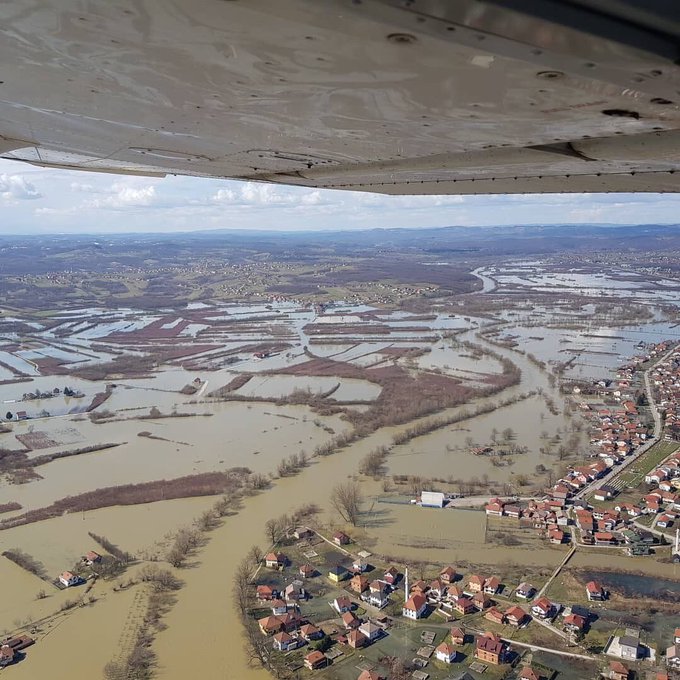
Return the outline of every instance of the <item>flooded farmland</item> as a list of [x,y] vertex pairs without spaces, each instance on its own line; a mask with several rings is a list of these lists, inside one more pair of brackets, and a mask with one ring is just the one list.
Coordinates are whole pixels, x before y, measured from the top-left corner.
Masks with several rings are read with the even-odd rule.
[[[21,505],[0,515],[4,521],[63,499],[95,490],[242,468],[272,484],[243,498],[242,506],[222,517],[184,567],[169,567],[166,557],[175,533],[214,505],[215,496],[178,498],[74,512],[0,531],[1,551],[20,549],[42,564],[48,577],[41,579],[3,558],[0,573],[12,587],[0,606],[6,631],[33,630],[38,642],[11,672],[18,678],[100,676],[105,664],[125,653],[145,611],[148,594],[144,583],[121,589],[120,581],[136,578],[143,566],[163,564],[183,582],[154,642],[158,678],[177,680],[195,672],[195,657],[217,677],[264,679],[268,673],[253,667],[241,642],[242,625],[234,611],[231,576],[252,544],[268,549],[267,520],[307,503],[319,506],[313,522],[327,533],[339,528],[352,533],[356,546],[405,566],[412,563],[481,565],[545,578],[563,559],[567,548],[551,546],[535,535],[504,543],[480,508],[428,509],[409,503],[413,477],[450,492],[474,481],[479,494],[540,492],[551,474],[588,456],[589,439],[579,414],[572,410],[557,381],[555,365],[570,361],[565,377],[604,378],[642,345],[677,334],[671,318],[636,324],[589,325],[587,318],[595,310],[582,307],[569,316],[582,318],[580,328],[559,328],[557,313],[527,304],[525,310],[465,313],[444,304],[425,314],[343,302],[323,309],[294,302],[235,305],[199,304],[152,314],[132,308],[69,310],[38,322],[30,334],[6,338],[0,348],[0,399],[6,416],[0,436],[0,448],[25,462],[74,451],[31,469],[33,476],[5,474],[0,482],[1,501]],[[86,588],[58,590],[51,581],[96,546],[90,534],[101,536],[138,558],[122,577],[96,580],[91,591],[94,601],[61,609]],[[338,481],[357,480],[365,501],[356,528],[342,519],[329,500]],[[553,284],[547,275],[537,280],[482,268],[483,295],[493,296],[499,287]],[[620,557],[621,568],[639,569],[658,578],[678,579],[676,566],[655,560]],[[381,446],[388,449],[382,472],[374,479],[358,472],[364,457]],[[64,644],[73,637],[88,648],[66,667],[52,667]],[[432,418],[458,419],[396,444],[393,437]],[[612,566],[604,554],[578,552],[571,566],[599,570]],[[595,290],[609,282],[575,277],[560,279],[559,288]],[[281,473],[281,463],[304,452],[310,459],[293,474]],[[394,415],[406,402],[429,404],[408,420]],[[358,422],[365,428],[345,445],[336,439],[354,433]],[[503,456],[479,454],[484,449],[508,449]],[[625,290],[649,293],[646,286],[620,286]],[[399,384],[424,391],[398,394]],[[112,448],[79,452],[80,448],[116,444]],[[332,455],[313,455],[325,446],[334,446]],[[558,441],[571,447],[563,456]]]

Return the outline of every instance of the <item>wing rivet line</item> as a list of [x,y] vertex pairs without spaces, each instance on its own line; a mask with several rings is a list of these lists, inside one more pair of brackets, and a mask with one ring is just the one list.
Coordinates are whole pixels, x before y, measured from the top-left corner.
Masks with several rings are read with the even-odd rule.
[[536,78],[547,79],[558,79],[563,77],[564,73],[560,71],[540,71],[536,73]]
[[387,41],[397,44],[411,44],[417,41],[415,36],[411,34],[405,33],[392,33],[387,36]]

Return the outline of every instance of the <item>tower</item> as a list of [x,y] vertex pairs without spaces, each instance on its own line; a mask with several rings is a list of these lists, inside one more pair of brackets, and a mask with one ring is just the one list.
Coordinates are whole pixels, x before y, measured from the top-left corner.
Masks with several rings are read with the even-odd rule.
[[405,568],[404,581],[404,592],[405,590],[404,600],[405,604],[408,600],[409,596],[408,575],[408,567]]

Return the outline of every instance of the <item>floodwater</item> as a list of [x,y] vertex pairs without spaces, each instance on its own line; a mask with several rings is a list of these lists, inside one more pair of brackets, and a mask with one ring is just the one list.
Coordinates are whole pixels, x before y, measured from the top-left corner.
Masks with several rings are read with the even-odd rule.
[[270,375],[253,376],[243,387],[235,391],[236,394],[253,397],[278,398],[289,395],[296,390],[307,390],[313,393],[322,394],[338,387],[329,398],[338,401],[356,401],[373,400],[379,396],[382,388],[378,385],[364,380],[330,377],[308,376]]
[[[540,450],[546,443],[541,437],[542,432],[548,432],[552,436],[558,428],[565,428],[569,426],[562,414],[555,416],[549,412],[542,397],[535,396],[484,415],[446,427],[415,439],[406,444],[395,447],[387,462],[391,474],[417,474],[422,476],[468,480],[473,477],[482,478],[485,474],[491,481],[512,483],[512,477],[517,474],[532,475],[538,463],[548,467],[557,462],[556,455],[541,454]],[[491,434],[494,427],[499,433],[499,442],[504,429],[511,428],[516,435],[513,443],[528,447],[528,452],[511,456],[514,462],[511,467],[494,467],[491,456],[479,456],[469,452],[467,444],[468,438],[472,438],[474,446],[491,445]],[[489,399],[476,401],[473,405],[451,410],[443,415],[473,408]],[[503,398],[502,393],[496,397],[495,402]]]
[[[87,550],[99,550],[87,533],[91,532],[106,537],[122,549],[136,555],[153,554],[157,549],[156,544],[167,534],[187,524],[216,502],[214,497],[197,497],[130,506],[119,506],[65,515],[37,523],[0,531],[0,551],[19,547],[43,563],[49,574],[55,577],[63,571],[72,567]],[[46,585],[41,586],[35,587],[35,592]],[[0,560],[0,565],[5,564],[6,560]]]
[[[68,424],[80,432],[88,444],[111,442],[126,442],[118,447],[58,460],[36,469],[45,478],[22,485],[0,484],[3,496],[22,504],[25,510],[46,506],[57,499],[102,487],[166,479],[238,466],[248,467],[254,471],[266,473],[273,471],[284,457],[305,450],[310,454],[316,446],[329,440],[332,435],[314,422],[318,418],[305,406],[276,407],[272,405],[231,402],[212,402],[183,408],[184,412],[214,414],[206,417],[148,419],[94,424],[86,420]],[[340,434],[349,426],[338,417],[324,418],[323,424]],[[44,421],[44,431],[49,435],[53,430],[64,426],[65,420]],[[15,425],[14,432],[31,426],[30,420]],[[149,432],[160,440],[137,436],[141,432]],[[61,446],[40,451],[46,453],[65,448]]]
[[[63,445],[36,453],[48,453],[78,442],[127,442],[117,448],[57,461],[37,469],[45,478],[22,486],[0,485],[3,499],[21,502],[27,509],[46,505],[59,498],[103,486],[160,479],[242,465],[260,472],[272,472],[283,457],[312,448],[348,427],[339,417],[320,417],[305,407],[254,403],[203,401],[209,392],[230,381],[234,370],[205,373],[174,368],[157,372],[153,378],[118,380],[112,396],[99,410],[116,410],[118,418],[148,414],[150,407],[194,413],[196,417],[131,420],[94,425],[88,419],[68,417],[16,423],[12,434],[1,435],[4,447],[20,432],[44,431]],[[297,476],[278,480],[271,489],[246,500],[240,514],[225,519],[189,568],[179,571],[185,584],[154,645],[159,661],[158,678],[178,680],[195,675],[197,658],[206,677],[263,680],[270,677],[264,671],[250,668],[241,641],[241,626],[233,611],[230,576],[253,543],[266,549],[265,522],[304,503],[317,503],[322,511],[318,519],[329,531],[344,524],[331,512],[328,499],[334,484],[355,474],[361,459],[377,446],[391,444],[393,434],[402,428],[386,428],[328,458],[316,459]],[[541,431],[568,433],[571,422],[563,415],[552,416],[539,395],[478,418],[437,431],[394,449],[386,464],[392,473],[467,479],[477,476],[500,482],[519,474],[531,474],[538,462],[548,466],[557,458],[540,454]],[[379,501],[380,483],[362,479],[368,510],[354,534],[372,551],[412,561],[426,559],[436,563],[523,564],[552,568],[562,559],[564,552],[550,547],[505,547],[485,542],[485,517],[483,511],[429,509]],[[43,562],[51,575],[70,567],[84,551],[94,548],[86,532],[103,534],[124,549],[147,557],[159,552],[166,534],[189,522],[216,499],[202,498],[114,508],[64,516],[0,533],[0,550],[19,546]],[[125,647],[124,631],[133,629],[143,607],[133,590],[115,595],[106,583],[96,584],[97,605],[73,612],[50,631],[12,671],[19,678],[100,677],[103,665]],[[439,328],[465,328],[476,322],[446,315],[431,321],[410,322],[408,314],[380,314],[396,331],[394,337],[414,341],[394,343],[387,336],[361,342],[349,337],[310,347],[311,353],[368,365],[384,361],[381,348],[419,346],[418,335],[398,330],[401,324],[431,327],[437,340],[430,353],[418,359],[420,367],[438,369],[474,381],[480,373],[499,372],[499,362],[487,357],[474,361],[437,334]],[[374,399],[381,388],[365,381],[301,376],[257,375],[243,388],[243,393],[276,398],[301,387],[320,393],[340,384],[332,399]],[[54,610],[70,593],[54,593],[44,600],[34,599],[42,582],[0,559],[0,577],[13,586],[0,604],[4,620],[38,618]],[[245,354],[237,368],[258,373],[307,360],[302,348],[308,341],[301,328],[314,318],[314,312],[292,304],[272,307],[281,311],[281,328],[294,329],[300,345],[262,361]],[[515,352],[488,344],[471,330],[461,336],[514,361],[522,369],[522,382],[493,397],[475,401],[469,408],[539,388],[562,408],[562,399],[549,382],[547,373]],[[530,448],[508,468],[494,468],[489,459],[468,454],[465,439],[487,444],[494,427],[500,432],[509,427],[515,431],[516,443]],[[617,555],[617,566],[653,574],[658,578],[678,578],[677,566]],[[273,310],[264,305],[215,307],[215,316],[245,318],[271,315]],[[609,553],[577,553],[570,566],[607,569],[612,565]],[[101,325],[140,322],[129,309],[101,317]],[[209,382],[201,394],[187,397],[178,391],[197,376]],[[0,396],[35,389],[37,383],[0,387]],[[103,387],[95,382],[66,380],[89,395]],[[530,351],[528,335],[547,336],[543,328],[529,329],[521,347]],[[63,665],[55,664],[76,639],[78,648]],[[336,310],[348,315],[372,309],[347,306]],[[39,379],[63,388],[64,377]],[[496,282],[479,273],[489,291]],[[145,430],[156,439],[137,436]]]
[[586,330],[574,330],[545,327],[514,326],[504,329],[503,336],[510,336],[516,338],[520,348],[546,362],[566,362],[576,355],[577,359],[564,375],[570,378],[592,379],[611,378],[613,369],[621,365],[626,359],[642,352],[637,346],[640,343],[656,343],[666,339],[680,338],[680,332],[675,323],[671,321],[618,327],[591,327]]

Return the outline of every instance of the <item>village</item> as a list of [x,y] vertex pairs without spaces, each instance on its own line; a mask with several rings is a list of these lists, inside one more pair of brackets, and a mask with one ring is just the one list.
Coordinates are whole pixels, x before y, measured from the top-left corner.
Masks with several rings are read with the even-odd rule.
[[587,644],[590,629],[598,619],[598,607],[609,598],[609,592],[597,581],[584,582],[581,593],[572,593],[568,602],[559,602],[548,596],[550,583],[507,583],[501,574],[462,573],[453,565],[443,565],[438,572],[409,574],[409,568],[385,563],[353,543],[349,535],[340,530],[328,536],[304,526],[292,529],[279,547],[265,555],[253,583],[251,614],[256,621],[262,653],[271,669],[298,673],[297,677],[327,676],[344,680],[441,679],[513,678],[531,680],[560,678],[560,671],[550,662],[560,658],[582,665],[582,678],[668,680],[680,666],[680,626],[676,630],[667,650],[658,651],[649,646],[638,629],[624,628],[610,635],[602,654],[592,654]]
[[[553,581],[579,548],[619,550],[640,558],[663,550],[680,563],[680,530],[669,534],[680,512],[680,451],[672,436],[677,423],[680,376],[680,349],[662,342],[617,371],[616,381],[603,386],[609,407],[595,407],[585,400],[579,405],[590,425],[593,461],[571,467],[541,498],[492,498],[484,505],[487,521],[501,527],[506,522],[527,531],[535,531],[546,542],[565,551],[563,560],[545,583],[506,583],[502,574],[461,573],[454,565],[443,565],[437,574],[421,568],[415,579],[407,567],[384,563],[361,548],[350,552],[351,538],[341,530],[328,537],[306,527],[297,527],[289,534],[287,553],[277,549],[267,554],[256,578],[254,616],[269,645],[265,655],[273,668],[281,664],[290,671],[333,669],[331,677],[364,680],[400,678],[514,678],[528,680],[557,678],[560,674],[541,653],[564,655],[585,664],[582,677],[600,677],[621,680],[640,678],[668,679],[680,666],[680,617],[666,649],[658,650],[643,639],[642,630],[630,626],[612,631],[599,654],[593,654],[587,642],[593,622],[598,619],[597,608],[608,600],[610,593],[597,579],[582,583],[582,593],[570,593],[568,601],[558,601],[551,596]],[[441,492],[423,491],[416,501],[423,508],[453,507],[454,498]],[[641,409],[650,408],[653,430]],[[644,384],[642,393],[633,386],[641,376]]]

